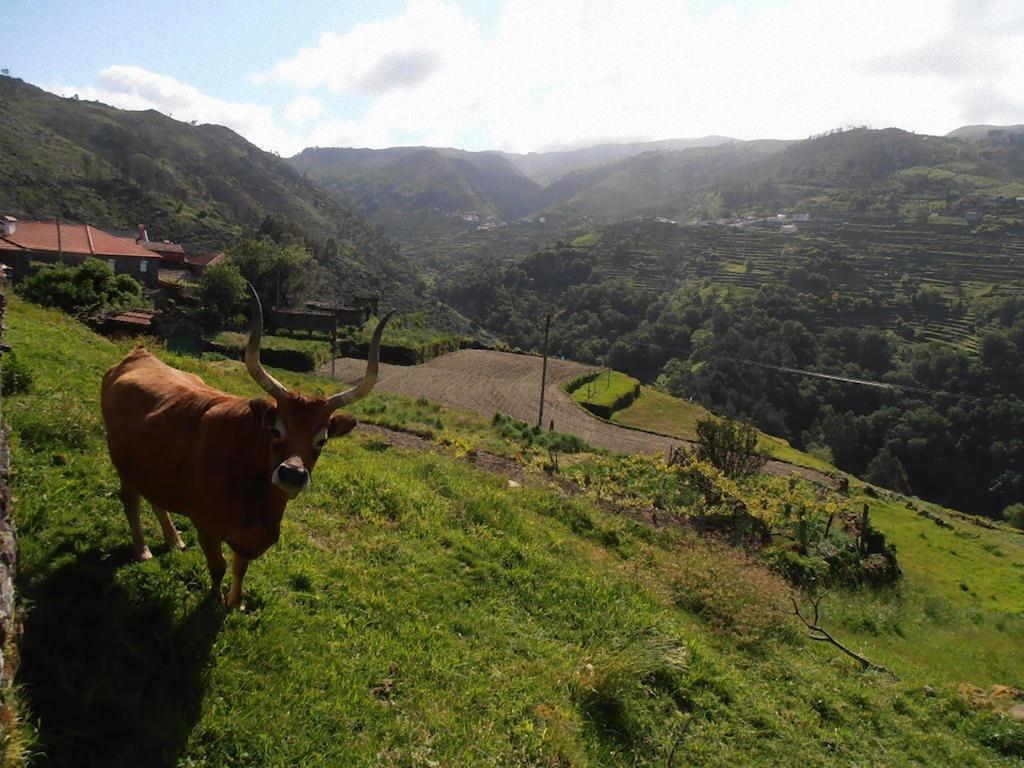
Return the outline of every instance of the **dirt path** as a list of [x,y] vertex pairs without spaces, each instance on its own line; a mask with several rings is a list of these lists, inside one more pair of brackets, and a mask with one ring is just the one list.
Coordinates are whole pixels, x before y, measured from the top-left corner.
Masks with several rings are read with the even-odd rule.
[[[414,398],[423,397],[433,402],[490,416],[497,412],[509,415],[532,424],[536,424],[542,363],[540,357],[485,350],[458,350],[417,366],[381,365],[377,389]],[[577,435],[593,446],[614,452],[667,455],[671,448],[688,444],[683,440],[622,427],[593,417],[575,404],[561,388],[562,384],[576,376],[598,369],[577,362],[549,359],[543,425],[546,429],[553,421],[556,431]],[[823,473],[773,460],[766,463],[765,472],[781,475],[796,475],[815,482],[832,485],[834,481]],[[346,382],[356,382],[365,370],[366,360],[339,357],[335,362],[336,378]],[[330,362],[319,369],[321,375],[330,376]]]

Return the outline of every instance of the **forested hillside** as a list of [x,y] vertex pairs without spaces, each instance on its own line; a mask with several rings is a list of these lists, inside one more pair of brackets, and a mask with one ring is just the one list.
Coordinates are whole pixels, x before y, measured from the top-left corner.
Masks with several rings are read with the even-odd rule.
[[[925,230],[834,223],[792,238],[767,229],[683,228],[651,222],[632,222],[610,227],[572,243],[561,242],[521,260],[482,262],[446,276],[439,289],[443,299],[517,346],[539,349],[543,330],[538,318],[557,312],[549,344],[554,353],[589,362],[601,362],[725,412],[750,417],[762,428],[827,457],[851,472],[969,510],[995,515],[1024,495],[1024,297],[1024,245],[1018,238],[940,237]],[[880,388],[796,375],[770,367],[782,366],[906,386],[911,389]]]
[[395,243],[329,193],[307,179],[278,157],[263,151],[229,129],[214,125],[188,125],[153,111],[135,112],[116,109],[99,103],[60,98],[14,78],[0,76],[0,209],[28,218],[62,218],[107,228],[132,230],[144,222],[153,237],[181,241],[196,249],[222,248],[247,228],[256,229],[269,216],[307,245],[331,273],[328,289],[344,294],[378,289],[399,298],[412,296],[417,282],[415,271],[404,262]]
[[287,161],[296,169],[329,188],[338,192],[367,215],[379,213],[410,213],[432,211],[443,214],[470,213],[510,219],[527,212],[539,187],[519,171],[499,152],[472,152],[424,147],[377,149],[309,148]]
[[[709,138],[707,145],[691,142],[612,145],[619,151],[579,150],[575,162],[559,153],[518,156],[420,147],[381,150],[309,149],[289,160],[295,167],[350,198],[362,210],[387,224],[398,214],[431,212],[444,215],[470,211],[508,221],[529,214],[556,213],[563,216],[610,222],[639,215],[694,221],[746,214],[763,215],[786,209],[875,212],[901,216],[960,215],[976,206],[979,198],[1024,196],[1024,137],[1011,131],[957,134],[972,138],[926,136],[897,129],[873,130],[861,128],[833,132],[801,141],[727,141]],[[550,158],[551,167],[538,172],[543,186],[521,175],[514,165],[532,173],[530,163],[544,169],[543,159]],[[403,235],[407,228],[401,225],[395,231]]]

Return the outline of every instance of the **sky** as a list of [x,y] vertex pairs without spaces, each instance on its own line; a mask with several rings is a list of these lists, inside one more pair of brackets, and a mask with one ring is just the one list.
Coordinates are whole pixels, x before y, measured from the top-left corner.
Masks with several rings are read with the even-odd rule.
[[308,146],[382,147],[419,144],[521,152],[576,148],[594,143],[723,135],[740,139],[800,138],[845,126],[895,127],[938,135],[965,124],[1024,124],[1024,2],[1018,0],[762,0],[346,0],[125,2],[108,0],[23,0],[6,4],[0,68],[57,94],[95,100],[126,109],[156,109],[177,119],[226,125],[261,147],[288,157]]

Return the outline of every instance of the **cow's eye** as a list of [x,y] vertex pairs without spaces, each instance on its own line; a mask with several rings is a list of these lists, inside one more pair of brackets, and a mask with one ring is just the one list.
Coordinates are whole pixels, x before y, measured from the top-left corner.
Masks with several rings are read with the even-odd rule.
[[314,444],[314,449],[317,451],[321,451],[325,446],[327,442],[327,438],[323,438],[319,440]]
[[276,426],[272,426],[270,429],[271,434],[274,439],[283,439],[283,433],[281,429]]

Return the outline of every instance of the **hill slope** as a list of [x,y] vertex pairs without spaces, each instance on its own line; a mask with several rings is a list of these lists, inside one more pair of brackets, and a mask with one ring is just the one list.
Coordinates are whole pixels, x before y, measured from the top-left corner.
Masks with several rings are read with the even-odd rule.
[[946,137],[960,139],[966,141],[1004,140],[1013,136],[1019,137],[1024,135],[1024,124],[999,126],[995,125],[975,125],[963,126],[948,133]]
[[[97,380],[129,347],[93,335],[73,320],[13,299],[8,307],[9,341],[36,379],[34,392],[7,398],[4,411],[12,426],[18,523],[23,547],[18,587],[28,604],[20,682],[39,737],[31,747],[50,765],[440,765],[664,766],[674,751],[676,765],[913,764],[1001,765],[1024,751],[1022,726],[956,691],[960,682],[1021,684],[1019,593],[1005,582],[1024,561],[1019,534],[981,528],[947,513],[948,528],[884,500],[871,500],[873,520],[897,534],[907,583],[901,591],[835,595],[825,617],[835,632],[899,672],[903,682],[861,671],[828,647],[805,640],[775,608],[786,601],[787,586],[751,558],[671,528],[655,529],[608,512],[610,506],[531,480],[519,489],[446,453],[397,448],[362,430],[331,444],[318,467],[313,489],[289,507],[280,542],[249,569],[249,612],[227,616],[205,599],[206,572],[190,526],[181,526],[190,549],[137,564],[126,561],[128,534],[99,425]],[[171,362],[202,374],[209,383],[248,395],[257,391],[238,363],[203,363],[170,355]],[[400,410],[401,400],[373,396],[358,411],[368,415]],[[315,391],[330,384],[275,371],[288,384]],[[143,524],[152,539],[158,530],[147,513]]]
[[566,175],[610,164],[631,157],[650,152],[678,151],[698,147],[710,147],[737,141],[723,136],[707,136],[693,139],[671,139],[657,141],[603,144],[570,150],[524,153],[501,153],[527,176],[540,184],[547,184]]
[[379,150],[331,148],[309,148],[288,160],[295,168],[328,187],[341,193],[361,210],[371,215],[380,211],[407,213],[434,211],[444,214],[470,212],[507,219],[516,217],[527,210],[529,201],[539,188],[502,155],[494,152],[472,152],[424,147],[402,147]]
[[[975,195],[1014,197],[1024,194],[1024,143],[967,133],[971,139],[919,135],[896,129],[852,129],[796,141],[728,141],[717,136],[702,140],[599,147],[574,152],[518,156],[415,148],[380,150],[310,149],[292,159],[293,164],[348,195],[367,212],[402,236],[431,229],[394,216],[432,210],[448,214],[465,209],[509,220],[526,214],[555,213],[574,221],[582,218],[613,221],[640,215],[689,220],[715,218],[740,212],[774,213],[781,208],[894,211],[911,205],[931,213],[962,200],[965,207],[973,206]],[[543,182],[543,186],[521,176],[513,165]]]
[[411,295],[416,273],[402,260],[397,247],[328,192],[303,177],[280,158],[263,151],[224,126],[188,125],[153,111],[133,112],[56,96],[14,78],[0,77],[0,210],[31,218],[61,217],[108,228],[133,230],[140,222],[148,225],[151,236],[181,241],[194,248],[222,248],[245,227],[256,227],[270,213],[295,230],[328,262],[339,292],[350,293],[381,287],[402,296]]

